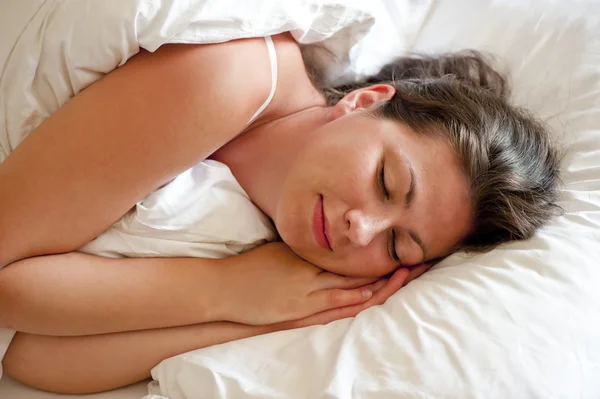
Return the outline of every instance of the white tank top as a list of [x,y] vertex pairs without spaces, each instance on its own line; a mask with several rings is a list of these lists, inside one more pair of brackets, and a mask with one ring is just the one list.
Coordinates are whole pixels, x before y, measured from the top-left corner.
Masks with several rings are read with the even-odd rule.
[[268,36],[265,39],[269,54],[272,79],[271,80],[271,90],[269,95],[263,104],[259,108],[251,118],[248,123],[248,125],[250,124],[258,118],[271,102],[275,94],[278,77],[278,68],[276,51],[275,46],[273,42],[272,37]]
[[[111,257],[193,257],[220,258],[238,254],[266,242],[277,239],[277,234],[269,218],[256,207],[225,164],[212,160],[206,160],[189,169],[164,186],[150,194],[110,228],[94,240],[81,248],[81,252]],[[272,85],[270,95],[248,122],[249,125],[267,108],[275,94],[278,73],[275,47],[271,37],[265,38],[269,54],[271,67]]]

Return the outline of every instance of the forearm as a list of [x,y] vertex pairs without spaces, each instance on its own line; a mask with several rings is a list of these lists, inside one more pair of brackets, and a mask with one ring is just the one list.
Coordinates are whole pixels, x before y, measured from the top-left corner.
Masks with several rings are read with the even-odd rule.
[[148,378],[150,374],[150,370],[162,360],[184,352],[274,331],[279,328],[274,326],[252,326],[223,322],[155,330],[140,331],[81,337],[50,337],[18,333],[11,344],[3,362],[5,371],[14,378],[28,385],[41,389],[55,392],[77,394],[104,391],[121,387]]
[[0,326],[34,334],[49,335],[87,335],[187,325],[220,320],[225,318],[221,311],[224,298],[220,298],[224,269],[223,260],[191,258],[140,258],[112,259],[77,253],[30,258],[16,262],[0,271]]

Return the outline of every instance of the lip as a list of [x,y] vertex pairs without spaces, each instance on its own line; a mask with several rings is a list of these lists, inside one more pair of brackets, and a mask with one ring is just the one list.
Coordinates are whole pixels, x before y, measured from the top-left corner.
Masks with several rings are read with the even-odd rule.
[[327,237],[326,232],[327,220],[324,214],[323,201],[323,196],[319,195],[318,201],[316,203],[313,211],[312,224],[313,235],[316,242],[319,246],[323,248],[331,251],[332,250],[329,239]]

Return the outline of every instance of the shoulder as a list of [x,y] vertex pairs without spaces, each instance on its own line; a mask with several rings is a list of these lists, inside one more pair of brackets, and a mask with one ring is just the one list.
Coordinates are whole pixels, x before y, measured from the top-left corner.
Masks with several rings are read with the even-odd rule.
[[153,53],[141,52],[126,63],[127,75],[135,77],[139,84],[159,88],[162,93],[173,96],[175,101],[186,101],[190,103],[203,103],[209,98],[225,110],[235,110],[240,119],[246,121],[265,100],[271,89],[271,71],[268,51],[264,38],[251,38],[215,44],[169,44],[161,47]]
[[[215,101],[219,101],[224,109],[235,109],[237,115],[242,115],[245,123],[250,117],[266,100],[272,88],[272,80],[271,61],[268,48],[264,37],[259,37],[206,45],[166,45],[151,56],[156,57],[156,62],[151,64],[151,68],[157,68],[155,74],[174,82],[179,81],[191,91],[201,89],[201,95],[210,94]],[[274,99],[259,119],[268,118],[269,112],[277,108],[279,113],[284,113],[298,104],[296,99],[290,98],[289,93],[303,93],[308,86],[312,87],[307,79],[305,67],[299,45],[288,32],[272,36],[276,52],[278,74]],[[160,71],[161,60],[170,67],[168,72]]]
[[[247,128],[246,124],[268,97],[272,87],[271,63],[268,48],[264,37],[230,41],[225,43],[196,45],[184,44],[171,44],[163,46],[153,53],[141,52],[111,74],[112,86],[118,90],[123,99],[144,96],[146,108],[145,113],[160,116],[163,123],[173,123],[165,119],[181,118],[199,124],[220,129],[232,139]],[[259,124],[265,120],[298,108],[298,98],[310,84],[306,82],[305,71],[301,53],[297,43],[288,33],[273,36],[276,50],[278,69],[277,89],[273,100],[256,123]],[[292,97],[289,93],[298,94]]]

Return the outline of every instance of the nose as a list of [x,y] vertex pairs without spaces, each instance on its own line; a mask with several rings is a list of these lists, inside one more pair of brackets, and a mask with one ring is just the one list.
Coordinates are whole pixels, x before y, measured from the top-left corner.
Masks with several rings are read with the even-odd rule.
[[352,209],[345,214],[345,219],[347,226],[347,235],[351,242],[362,247],[368,246],[377,235],[389,228],[390,222],[385,216],[367,212],[357,209]]

